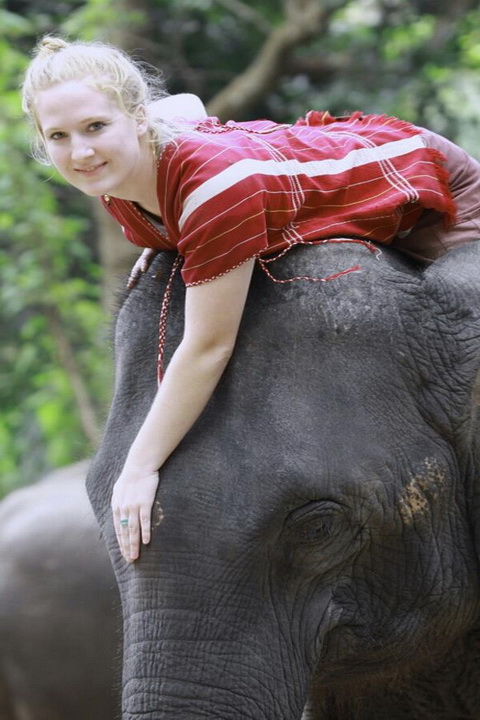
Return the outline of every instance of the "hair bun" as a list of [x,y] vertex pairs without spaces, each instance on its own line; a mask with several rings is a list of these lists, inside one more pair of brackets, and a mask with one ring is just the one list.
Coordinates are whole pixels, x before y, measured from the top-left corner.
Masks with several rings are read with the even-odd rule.
[[68,47],[68,43],[59,37],[51,36],[46,36],[37,44],[37,54],[53,54],[58,52],[67,47]]

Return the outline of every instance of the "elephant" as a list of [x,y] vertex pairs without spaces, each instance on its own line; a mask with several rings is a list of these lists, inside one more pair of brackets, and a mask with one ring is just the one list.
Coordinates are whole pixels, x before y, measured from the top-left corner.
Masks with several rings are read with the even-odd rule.
[[[472,242],[423,267],[391,248],[374,251],[354,241],[293,248],[271,266],[271,278],[260,268],[255,269],[235,351],[205,411],[161,469],[152,516],[154,536],[135,563],[124,562],[115,540],[110,505],[112,487],[155,393],[159,311],[173,261],[171,252],[159,253],[150,270],[122,301],[115,327],[115,390],[104,436],[87,476],[87,491],[107,545],[121,595],[124,635],[122,719],[127,720],[406,720],[476,720],[480,717],[479,455],[480,285],[480,243]],[[178,273],[174,276],[166,326],[165,364],[182,337],[185,288]],[[303,277],[333,279],[317,283],[298,279]]]
[[121,657],[121,615],[117,588],[109,559],[85,491],[85,479],[88,462],[83,461],[51,473],[39,482],[11,492],[0,504],[0,720],[113,720],[120,715]]

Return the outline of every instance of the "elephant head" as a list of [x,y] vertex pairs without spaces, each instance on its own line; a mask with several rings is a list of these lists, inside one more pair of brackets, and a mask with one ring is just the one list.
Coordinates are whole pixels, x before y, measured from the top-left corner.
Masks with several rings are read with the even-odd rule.
[[[439,709],[446,684],[438,681],[438,672],[454,654],[469,664],[468,644],[479,610],[478,561],[474,544],[478,536],[478,418],[474,396],[480,363],[480,247],[476,244],[456,250],[423,271],[387,249],[376,257],[357,244],[297,248],[275,264],[278,276],[326,276],[358,263],[362,269],[330,282],[274,283],[259,270],[254,275],[235,354],[203,415],[161,470],[152,541],[134,565],[124,563],[116,546],[109,509],[110,490],[154,395],[158,314],[171,259],[166,254],[123,303],[116,324],[116,390],[103,441],[89,474],[88,492],[107,542],[121,592],[124,615],[124,718],[255,720],[412,718],[411,707],[392,700],[392,681],[405,689],[404,697],[421,693],[437,706],[417,717],[458,720],[458,710]],[[168,321],[167,356],[181,339],[184,289],[176,279]],[[480,709],[479,690],[472,702]]]

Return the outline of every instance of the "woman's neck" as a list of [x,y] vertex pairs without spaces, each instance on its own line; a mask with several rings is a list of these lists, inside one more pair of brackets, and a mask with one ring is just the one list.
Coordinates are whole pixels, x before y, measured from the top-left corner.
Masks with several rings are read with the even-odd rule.
[[159,208],[157,204],[157,209],[155,212],[146,207],[142,204],[137,202],[133,203],[142,211],[146,213],[147,215],[151,216],[159,221],[161,221],[162,220]]
[[160,216],[160,210],[157,193],[157,159],[152,147],[150,144],[145,144],[143,151],[144,152],[143,161],[140,166],[141,168],[135,190],[135,197],[129,198],[141,208],[153,215]]

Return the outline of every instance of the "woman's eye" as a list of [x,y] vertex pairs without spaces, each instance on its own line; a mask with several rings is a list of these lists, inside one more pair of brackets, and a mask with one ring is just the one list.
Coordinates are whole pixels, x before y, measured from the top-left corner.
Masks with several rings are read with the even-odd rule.
[[65,134],[61,132],[53,132],[49,137],[50,140],[59,140],[64,138],[65,136]]
[[99,121],[90,124],[88,129],[90,130],[88,131],[94,132],[100,130],[104,127],[105,127],[105,123]]

